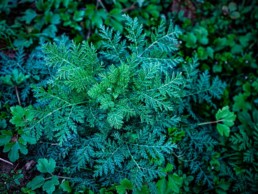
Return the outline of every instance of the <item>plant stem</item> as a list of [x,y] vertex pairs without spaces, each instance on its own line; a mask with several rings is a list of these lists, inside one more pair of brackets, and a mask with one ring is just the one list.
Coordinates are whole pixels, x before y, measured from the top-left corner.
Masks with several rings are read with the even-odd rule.
[[123,12],[127,12],[136,8],[135,4],[137,3],[133,3],[131,6],[126,8],[121,11]]
[[[57,176],[58,178],[67,179],[73,179],[70,177],[60,176],[54,175],[52,176]],[[47,177],[49,178],[45,178],[45,180],[48,180],[52,178],[53,177]]]
[[40,141],[39,143],[45,144],[49,144],[55,146],[60,146],[60,144],[56,143],[44,142]]
[[107,10],[105,6],[102,1],[103,0],[97,0],[97,4],[96,8],[97,8],[99,4],[107,13]]
[[15,90],[18,102],[21,107],[21,100],[20,102],[19,92],[17,86],[15,86]]
[[212,124],[216,124],[221,122],[224,120],[222,119],[220,120],[213,121],[205,122],[197,124],[199,126]]
[[4,159],[0,158],[0,161],[4,162],[13,166],[13,163],[10,162]]

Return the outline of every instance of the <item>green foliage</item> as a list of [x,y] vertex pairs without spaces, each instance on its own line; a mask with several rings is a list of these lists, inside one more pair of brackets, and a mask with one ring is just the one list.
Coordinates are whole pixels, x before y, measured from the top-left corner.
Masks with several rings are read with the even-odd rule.
[[[183,113],[189,111],[196,117],[191,110],[190,102],[200,103],[205,102],[212,104],[211,98],[219,98],[225,86],[217,77],[211,81],[208,72],[200,73],[196,70],[197,64],[196,58],[182,66],[177,65],[183,60],[176,55],[177,36],[181,32],[171,24],[167,28],[164,19],[148,40],[137,19],[125,16],[125,28],[127,32],[123,38],[120,33],[105,27],[100,27],[100,35],[103,41],[99,57],[94,46],[86,42],[80,44],[68,43],[63,40],[57,44],[45,44],[43,48],[46,55],[46,63],[48,67],[56,69],[56,73],[50,80],[48,86],[34,88],[34,95],[37,99],[38,105],[32,110],[35,120],[31,121],[30,126],[25,129],[37,139],[43,139],[59,143],[58,149],[67,149],[62,156],[48,155],[44,154],[43,157],[53,157],[56,161],[60,156],[70,166],[72,175],[76,177],[83,171],[83,175],[73,179],[74,183],[83,183],[89,188],[95,190],[100,188],[95,185],[97,180],[99,186],[110,185],[121,182],[121,190],[125,178],[132,183],[134,191],[140,190],[146,182],[150,188],[155,188],[154,179],[165,175],[161,168],[166,163],[166,159],[172,152],[176,146],[166,136],[167,127],[178,126]],[[181,182],[174,183],[173,189],[177,191]],[[170,181],[178,180],[175,174],[171,176]],[[88,178],[93,174],[94,181]],[[37,182],[42,187],[41,179]],[[188,122],[182,120],[181,122],[188,124]]]
[[0,83],[1,95],[0,104],[2,104],[1,109],[6,105],[12,106],[17,104],[22,105],[27,105],[32,103],[31,93],[33,85],[37,86],[46,84],[46,80],[50,75],[51,70],[42,65],[45,63],[42,60],[43,56],[42,52],[36,49],[28,56],[26,56],[23,50],[19,50],[14,57],[9,57],[0,52],[0,64],[1,62],[0,71]]
[[7,85],[14,86],[19,85],[26,81],[29,77],[29,75],[25,75],[22,73],[17,70],[19,69],[13,69],[10,75],[5,75],[7,76],[0,77],[2,82]]
[[[1,29],[1,35],[6,38],[2,40],[6,43],[0,49],[13,48],[32,47],[40,42],[42,42],[55,39],[57,35],[64,33],[69,35],[79,42],[86,38],[92,37],[92,35],[96,37],[96,28],[101,26],[103,24],[111,26],[120,31],[123,31],[122,19],[123,21],[122,14],[126,13],[139,18],[145,25],[156,24],[160,16],[161,9],[169,7],[169,1],[165,0],[162,3],[158,0],[145,1],[121,0],[113,1],[107,0],[97,1],[91,0],[86,3],[82,1],[78,1],[64,0],[66,1],[57,0],[43,1],[45,0],[15,2],[8,0],[4,2],[1,2],[0,12],[2,20],[0,24]],[[16,12],[18,8],[20,12]]]
[[[257,11],[257,7],[254,2],[248,3],[244,2],[240,3],[224,0],[218,3],[212,2],[205,2],[198,6],[199,10],[196,10],[196,18],[190,18],[176,16],[183,27],[184,35],[182,36],[183,44],[182,52],[188,57],[193,51],[197,53],[199,58],[204,61],[202,62],[203,68],[207,69],[212,69],[214,73],[219,73],[223,72],[227,76],[234,74],[239,76],[244,72],[250,72],[248,69],[256,70],[257,68],[253,51],[255,43],[253,45],[252,42],[257,35],[257,31],[255,31],[252,24],[256,23],[257,19],[256,13]],[[239,80],[238,76],[235,80]]]
[[[69,179],[69,177],[65,177],[59,176],[53,174],[56,168],[56,162],[51,157],[49,160],[45,158],[40,158],[38,161],[37,167],[38,171],[42,173],[42,175],[39,175],[35,177],[28,183],[26,188],[23,188],[23,191],[28,193],[29,192],[36,190],[40,188],[47,193],[51,193],[50,194],[57,190],[58,190],[58,186],[59,184],[60,191],[71,192],[71,188],[68,181],[64,179]],[[45,177],[46,175],[47,172],[50,176],[51,177]],[[63,179],[63,180],[60,185],[60,183],[59,179]]]
[[168,180],[167,180],[164,178],[160,179],[157,183],[158,193],[161,194],[180,193],[180,187],[182,187],[183,182],[183,178],[178,176],[178,175],[174,173],[170,175],[168,175]]
[[207,46],[209,42],[208,33],[207,29],[202,26],[197,25],[191,30],[192,31],[187,33],[182,36],[182,40],[185,41],[185,45],[188,49],[189,48],[197,49],[198,58],[202,60],[211,59],[215,58],[214,57],[214,50],[212,47],[208,46]]
[[252,102],[248,102],[250,101],[247,99],[252,99],[252,97],[255,97],[258,93],[256,88],[255,90],[256,84],[255,86],[256,82],[254,80],[252,85],[250,82],[246,82],[242,87],[243,92],[238,94],[233,98],[234,102],[233,109],[235,111],[247,111],[251,109],[252,107]]
[[228,150],[226,150],[225,157],[229,157],[229,163],[230,167],[234,170],[236,181],[233,185],[233,189],[235,192],[254,193],[258,191],[258,188],[255,182],[256,182],[258,177],[257,165],[258,157],[257,153],[258,147],[257,148],[258,136],[257,118],[258,112],[255,108],[252,113],[245,112],[241,112],[237,115],[241,123],[238,127],[236,131],[230,138]]
[[11,118],[10,122],[17,127],[22,127],[26,126],[27,121],[28,122],[31,122],[33,118],[32,112],[30,111],[30,107],[26,108],[22,108],[21,106],[14,106],[16,107],[12,107],[10,108],[12,115],[13,113],[12,120]]
[[3,152],[8,152],[8,156],[11,161],[13,162],[19,159],[19,152],[25,155],[28,154],[27,144],[34,144],[36,143],[36,139],[24,131],[23,127],[25,127],[27,122],[30,122],[32,119],[31,114],[28,110],[27,108],[23,108],[19,106],[14,106],[16,107],[11,107],[11,111],[13,115],[12,119],[9,121],[16,126],[15,130],[1,130],[0,140],[1,140],[0,146],[4,146]]
[[27,106],[33,102],[31,95],[32,85],[38,86],[39,85],[44,85],[44,79],[49,76],[47,75],[49,71],[45,68],[41,66],[42,62],[38,59],[42,59],[42,53],[37,50],[33,51],[30,56],[27,56],[25,61],[25,55],[23,51],[19,50],[14,58],[10,58],[2,53],[0,53],[0,60],[1,64],[0,79],[1,96],[0,103],[0,116],[1,126],[0,137],[1,141],[0,146],[3,146],[3,152],[8,153],[8,157],[12,162],[17,161],[20,157],[20,153],[24,155],[28,155],[28,149],[30,144],[35,144],[37,140],[25,131],[25,127],[28,126],[28,122],[31,122],[34,117],[30,110],[31,106],[24,108],[22,106]]
[[172,143],[176,143],[182,140],[185,136],[185,131],[181,129],[182,130],[175,128],[168,128],[168,132],[169,136],[173,137],[172,141],[174,142]]
[[56,162],[51,158],[48,160],[44,158],[45,159],[39,159],[38,161],[37,168],[39,172],[44,173],[51,173],[49,174],[53,173],[56,166]]
[[[195,149],[191,149],[189,145],[192,141],[188,139],[188,133],[185,133],[184,137],[180,143],[182,150],[178,150],[176,162],[179,160],[179,169],[183,169],[186,175],[196,175],[196,177],[202,176],[202,183],[193,181],[190,184],[191,191],[195,193],[201,193],[205,190],[203,186],[212,183],[209,191],[220,193],[236,192],[237,193],[257,193],[257,187],[255,182],[257,179],[257,168],[245,162],[251,159],[256,167],[257,162],[252,159],[256,148],[245,153],[249,146],[256,147],[250,142],[256,142],[255,137],[252,132],[256,131],[255,125],[250,116],[243,119],[241,115],[250,115],[257,110],[257,91],[256,87],[257,63],[255,53],[257,42],[254,37],[257,36],[256,26],[257,20],[257,5],[253,2],[233,2],[225,0],[218,2],[205,2],[199,5],[195,4],[197,10],[184,9],[185,13],[177,16],[175,20],[181,24],[183,33],[181,37],[182,41],[180,48],[182,56],[190,56],[196,52],[202,61],[200,68],[213,70],[213,75],[218,75],[229,84],[223,96],[223,103],[219,106],[223,107],[227,106],[232,107],[235,116],[230,112],[228,116],[235,117],[235,124],[229,131],[229,126],[215,121],[221,137],[217,136],[213,131],[206,131],[206,135],[216,139],[216,144],[208,149],[206,154],[202,153]],[[201,29],[203,37],[208,39],[208,44],[203,44],[199,39],[195,29]],[[208,106],[203,114],[213,117],[216,113],[212,112]],[[200,131],[196,131],[195,137],[198,139]],[[189,150],[194,153],[192,155],[188,154]],[[188,160],[191,165],[189,170]],[[192,13],[192,17],[183,17],[191,15]],[[207,127],[205,124],[200,127]],[[244,162],[244,152],[246,157]],[[230,138],[224,138],[229,136],[230,131]],[[179,133],[179,131],[170,135]]]
[[[20,153],[27,155],[28,153],[28,144],[36,144],[36,139],[30,135],[26,131],[25,133],[25,128],[28,124],[34,118],[32,113],[30,110],[31,106],[23,109],[22,105],[27,105],[33,102],[30,96],[31,88],[33,84],[38,85],[44,85],[44,80],[47,76],[48,71],[46,68],[42,68],[42,62],[38,61],[42,58],[42,53],[36,50],[24,61],[25,56],[23,51],[21,49],[14,58],[7,57],[5,54],[0,53],[1,68],[0,75],[1,100],[0,101],[1,121],[5,123],[1,128],[5,130],[0,130],[1,136],[1,141],[0,146],[4,146],[3,151],[8,153],[8,156],[11,161],[17,161],[20,157]],[[20,106],[13,106],[17,104]]]
[[[87,1],[53,0],[49,1],[37,0],[14,1],[6,0],[0,3],[0,49],[5,51],[0,54],[0,145],[6,153],[1,153],[1,161],[0,192],[47,193],[205,193],[257,193],[258,174],[257,169],[257,105],[258,101],[257,58],[255,54],[257,49],[257,27],[258,12],[255,1],[232,2],[227,0],[217,2],[200,1],[136,0],[117,0]],[[2,158],[8,158],[14,163],[15,169],[7,174]],[[173,13],[173,21],[180,25],[180,31],[172,25],[168,26],[163,18],[170,18]],[[39,161],[37,165],[27,172],[28,160]],[[39,42],[44,44],[42,53],[40,48],[28,54]],[[58,37],[64,33],[75,41]],[[224,85],[216,75],[228,83],[226,90]],[[123,13],[139,18],[123,17]],[[14,47],[26,47],[25,52]],[[161,21],[159,28],[150,28],[157,25]],[[44,43],[52,39],[55,43]],[[230,112],[228,107],[232,107],[234,113]],[[36,177],[26,176],[28,172]],[[218,111],[215,107],[224,107]],[[20,188],[28,182],[27,187]],[[201,60],[200,66],[197,57]],[[223,93],[222,100],[218,101]],[[212,71],[210,76],[208,70]]]
[[121,181],[120,184],[121,185],[116,186],[116,191],[117,189],[118,194],[123,194],[127,192],[127,190],[133,190],[133,184],[127,179],[125,179]]
[[237,4],[235,2],[231,2],[227,5],[223,6],[223,11],[229,15],[231,19],[237,19],[240,17],[240,13],[237,11],[238,7],[237,9]]
[[69,181],[65,180],[64,179],[60,185],[60,189],[61,187],[62,191],[66,192],[71,193],[72,190],[70,185]]
[[235,114],[229,111],[229,107],[228,106],[224,107],[216,113],[216,117],[217,121],[223,122],[217,124],[217,129],[220,135],[223,136],[229,137],[230,131],[230,126],[231,128],[234,124],[234,121],[236,118]]
[[46,181],[47,180],[43,177],[41,176],[37,176],[30,182],[29,182],[27,186],[32,190],[35,190],[41,187],[42,187],[43,191],[45,191],[47,193],[53,193],[55,190],[55,186],[60,184],[59,183],[57,176],[53,176],[51,179]]
[[8,191],[12,188],[16,187],[20,187],[22,180],[24,177],[23,172],[22,174],[22,170],[20,170],[16,171],[16,172],[12,170],[9,174],[5,173],[1,173],[0,178],[0,192],[6,194],[4,193],[8,193]]

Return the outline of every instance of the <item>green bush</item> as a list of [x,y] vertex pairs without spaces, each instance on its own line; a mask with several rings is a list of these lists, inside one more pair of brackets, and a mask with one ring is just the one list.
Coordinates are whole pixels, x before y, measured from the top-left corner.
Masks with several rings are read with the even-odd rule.
[[[37,145],[37,150],[42,150],[40,155],[35,153],[38,157],[53,158],[59,165],[69,169],[66,173],[62,167],[59,172],[71,177],[70,182],[77,183],[75,189],[79,189],[84,186],[95,191],[103,187],[119,183],[125,178],[131,182],[135,191],[140,189],[147,183],[153,192],[155,187],[154,179],[165,176],[163,169],[176,146],[167,135],[167,128],[183,125],[191,125],[191,119],[184,118],[189,111],[196,118],[197,116],[192,111],[190,102],[201,103],[212,103],[212,98],[219,98],[226,86],[217,78],[210,80],[208,72],[199,72],[196,68],[198,64],[195,58],[186,65],[176,54],[177,37],[180,31],[171,24],[167,29],[164,20],[148,40],[138,20],[125,16],[125,28],[127,32],[124,37],[110,29],[102,26],[99,33],[103,40],[99,55],[94,47],[86,42],[79,44],[62,41],[57,44],[46,44],[43,48],[46,58],[46,64],[51,68],[55,68],[56,73],[49,81],[48,86],[34,88],[34,94],[38,103],[36,107],[30,110],[34,117],[25,130],[38,140],[55,142],[60,146]],[[39,187],[33,184],[35,180],[27,186],[33,190]]]
[[25,47],[26,48],[33,48],[41,42],[52,40],[62,34],[68,35],[77,42],[80,42],[91,37],[97,41],[96,29],[103,24],[111,26],[120,31],[123,31],[122,14],[126,13],[139,18],[145,25],[157,24],[158,19],[160,19],[161,10],[165,8],[169,5],[167,0],[162,1],[162,3],[158,0],[144,1],[140,0],[136,1],[132,0],[118,0],[114,1],[108,0],[99,1],[92,0],[85,3],[84,1],[60,0],[36,0],[38,1],[30,0],[17,1],[9,0],[5,0],[0,5],[0,15],[1,19],[0,26],[1,30],[0,34],[3,45],[0,49],[13,49]]
[[[163,193],[257,193],[258,172],[257,167],[257,104],[258,100],[257,79],[257,30],[258,8],[254,1],[233,2],[226,0],[218,2],[213,1],[121,0],[76,1],[64,0],[38,1],[27,0],[17,1],[3,0],[0,5],[0,49],[4,51],[0,55],[0,146],[1,178],[0,191],[31,193],[39,192],[54,193]],[[180,26],[180,30],[171,24],[167,26],[164,18],[172,18]],[[123,12],[137,19],[123,17]],[[159,23],[163,19],[158,28],[151,28]],[[65,33],[69,38],[59,36]],[[39,43],[44,45],[35,49]],[[197,58],[201,61],[199,66]]]

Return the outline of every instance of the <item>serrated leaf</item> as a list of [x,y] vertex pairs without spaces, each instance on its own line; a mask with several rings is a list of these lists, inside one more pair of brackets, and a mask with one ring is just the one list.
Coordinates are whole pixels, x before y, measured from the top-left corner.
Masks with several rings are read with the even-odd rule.
[[32,181],[31,181],[27,184],[27,188],[28,187],[33,190],[34,190],[41,187],[44,183],[45,181],[44,177],[40,176],[37,176],[33,178]]
[[11,148],[8,154],[8,158],[9,158],[11,162],[15,162],[18,158],[19,160],[19,151],[20,147],[18,142],[15,142]]
[[168,187],[172,189],[171,190],[174,192],[172,193],[179,193],[183,183],[183,177],[181,177],[174,173],[174,174],[169,176],[168,179]]
[[163,178],[159,180],[156,184],[158,191],[159,194],[167,194],[167,182],[165,178]]
[[30,9],[27,9],[24,14],[24,15],[21,19],[27,23],[25,24],[30,24],[33,19],[37,16],[37,14],[34,10]]
[[77,11],[75,11],[73,18],[73,20],[77,22],[82,21],[85,14],[85,11],[81,10]]
[[234,99],[233,110],[235,111],[239,111],[241,110],[246,111],[251,109],[252,108],[251,103],[247,101],[247,99],[248,95],[245,93],[241,93],[239,94],[235,96],[234,95],[233,101]]
[[56,36],[57,28],[56,26],[52,24],[53,25],[49,25],[48,27],[43,30],[42,34],[48,37],[54,38]]
[[66,180],[62,182],[60,186],[61,189],[66,192],[70,193],[72,191],[69,181]]
[[230,128],[228,127],[232,127],[234,124],[235,118],[236,120],[236,115],[233,113],[229,111],[229,107],[227,106],[225,106],[216,113],[216,119],[223,123],[218,123],[217,125],[217,129],[220,135],[228,137],[230,133]]
[[5,153],[10,151],[12,147],[15,143],[14,142],[11,142],[7,143],[4,147],[3,152]]
[[118,111],[114,112],[112,112],[108,114],[107,120],[111,127],[113,127],[117,129],[120,129],[122,127],[123,123],[123,117],[122,113],[121,113]]
[[116,186],[116,191],[119,193],[117,194],[122,194],[126,193],[127,190],[133,190],[133,184],[127,179],[123,179],[120,183],[120,185]]
[[0,81],[2,81],[2,85],[3,84],[11,86],[14,86],[15,84],[14,82],[13,84],[12,77],[11,75],[5,75],[7,76],[2,76],[0,77]]
[[6,144],[11,140],[13,135],[11,130],[2,130],[1,133],[3,135],[0,135],[0,146],[2,146]]
[[216,113],[216,119],[218,120],[222,120],[223,122],[224,123],[230,127],[233,126],[234,122],[236,118],[236,116],[232,111],[231,113],[228,106],[225,106]]
[[58,14],[54,14],[52,15],[50,20],[51,24],[59,24],[60,22],[60,15]]
[[42,173],[53,173],[55,169],[56,165],[55,159],[54,161],[51,157],[48,161],[46,158],[42,158],[44,159],[40,159],[38,160],[37,169]]
[[172,171],[174,167],[171,163],[168,163],[165,168],[164,171],[164,172],[169,173],[167,172],[172,172]]
[[17,127],[23,127],[25,126],[27,121],[31,121],[33,119],[33,115],[31,111],[30,112],[29,108],[24,108],[20,106],[15,106],[10,108],[11,110],[12,115],[13,115],[11,120],[9,121]]
[[[25,155],[28,154],[28,150],[27,147],[18,141],[19,143],[19,148],[21,153]],[[19,140],[20,140],[20,139],[19,138]]]
[[11,142],[6,144],[3,151],[5,152],[9,152],[8,155],[8,159],[9,157],[10,161],[14,162],[19,159],[19,150],[22,154],[26,155],[28,152],[28,150],[25,145],[22,144],[17,141],[15,142]]
[[16,39],[15,39],[13,43],[14,46],[18,48],[24,48],[24,47],[28,48],[33,42],[32,38],[28,39],[26,39],[21,37]]
[[44,183],[43,187],[42,188],[44,192],[45,190],[48,194],[52,194],[55,190],[55,185],[58,185],[59,183],[58,178],[57,176],[53,176],[52,178]]
[[31,144],[35,144],[37,142],[35,137],[30,136],[25,134],[22,134],[20,140],[22,138],[26,143],[27,145],[27,143]]
[[223,136],[229,137],[230,132],[230,128],[226,125],[222,124],[218,123],[220,124],[217,124],[217,129],[220,135]]
[[195,37],[194,33],[190,32],[192,33],[189,33],[183,36],[183,38],[186,42],[186,47],[191,48],[197,47],[196,46],[197,39],[196,36]]
[[134,191],[134,194],[150,194],[151,193],[147,185],[143,185],[143,187],[139,190]]
[[11,107],[10,109],[13,116],[11,120],[9,121],[13,124],[18,127],[26,126],[25,125],[23,121],[23,118],[25,114],[25,113],[24,109],[20,106],[14,106],[16,107]]
[[13,69],[12,72],[12,78],[13,82],[16,86],[21,84],[25,82],[30,76],[28,75],[26,75],[21,72],[17,69]]

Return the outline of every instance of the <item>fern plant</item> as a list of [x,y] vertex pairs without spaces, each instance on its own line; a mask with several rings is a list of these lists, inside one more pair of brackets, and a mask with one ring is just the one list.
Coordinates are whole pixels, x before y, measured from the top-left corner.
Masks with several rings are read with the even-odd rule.
[[56,74],[49,79],[47,86],[34,88],[34,96],[38,99],[34,109],[30,109],[35,118],[26,129],[35,138],[42,141],[51,141],[55,146],[49,144],[37,145],[37,150],[41,150],[36,156],[47,158],[51,157],[61,166],[67,167],[62,172],[72,177],[71,182],[80,184],[94,190],[120,182],[126,178],[134,184],[134,190],[139,190],[146,182],[155,193],[154,179],[166,175],[162,169],[176,146],[167,134],[167,127],[177,127],[190,123],[191,118],[187,119],[189,114],[194,118],[198,117],[194,112],[191,106],[192,103],[212,103],[212,98],[219,98],[225,86],[218,78],[211,80],[208,72],[201,73],[197,69],[198,63],[196,58],[186,63],[176,53],[178,45],[177,37],[180,33],[179,29],[171,23],[168,28],[164,19],[150,37],[146,36],[142,26],[136,20],[124,15],[126,32],[124,36],[112,29],[101,26],[99,33],[103,41],[99,52],[89,43],[76,44],[72,42],[62,41],[55,43],[48,43],[43,46],[46,64],[50,68],[56,69]]

